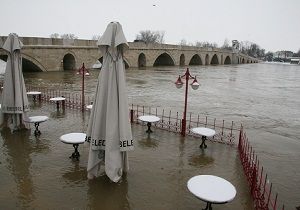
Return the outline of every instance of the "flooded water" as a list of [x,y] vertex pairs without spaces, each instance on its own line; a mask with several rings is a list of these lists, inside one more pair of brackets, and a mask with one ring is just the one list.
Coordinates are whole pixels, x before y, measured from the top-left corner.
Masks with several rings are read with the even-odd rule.
[[215,209],[244,209],[251,210],[252,204],[247,185],[235,147],[216,143],[209,143],[206,150],[199,150],[200,139],[188,137],[184,140],[180,135],[153,128],[153,132],[150,136],[145,132],[147,127],[135,124],[132,125],[133,134],[135,141],[135,150],[129,153],[130,172],[118,183],[112,183],[105,175],[93,180],[88,180],[86,171],[88,152],[88,145],[79,145],[79,151],[81,155],[79,161],[72,161],[69,157],[74,150],[72,145],[66,145],[59,141],[59,137],[63,134],[71,132],[84,132],[87,126],[89,113],[82,114],[79,110],[73,110],[69,109],[57,111],[54,104],[47,104],[32,103],[30,115],[46,115],[50,117],[48,121],[40,125],[41,136],[35,137],[32,131],[20,131],[12,134],[9,129],[2,129],[0,139],[0,183],[1,187],[0,196],[0,209],[92,209],[119,210],[123,209],[140,210],[156,209],[160,210],[187,209],[198,209],[206,204],[197,199],[187,190],[186,183],[190,177],[200,174],[213,174],[223,177],[233,183],[237,190],[237,196],[232,202],[222,205],[215,205]]
[[[58,140],[60,135],[70,132],[85,131],[89,114],[82,116],[80,112],[66,110],[66,113],[57,113],[51,104],[32,105],[32,114],[41,114],[50,116],[50,120],[41,125],[42,135],[38,140],[31,134],[12,134],[2,131],[0,174],[1,179],[0,206],[4,209],[20,208],[31,209],[54,209],[59,206],[63,209],[96,209],[100,205],[105,209],[200,209],[204,203],[191,196],[185,187],[187,179],[196,174],[218,174],[230,180],[238,189],[237,198],[231,203],[224,205],[215,205],[213,209],[251,209],[245,181],[235,148],[220,144],[210,144],[206,153],[199,153],[199,141],[189,137],[184,142],[178,135],[159,130],[149,139],[145,136],[144,127],[134,125],[133,132],[137,140],[135,152],[130,155],[131,170],[126,179],[118,185],[114,185],[104,178],[91,182],[86,179],[87,148],[80,145],[81,158],[78,164],[65,157],[73,151],[70,145],[63,145]],[[279,201],[285,203],[287,209],[293,209],[300,204],[300,152],[300,65],[261,64],[249,64],[249,65],[194,67],[190,68],[191,75],[196,75],[201,86],[197,91],[189,88],[188,111],[206,116],[242,123],[261,163],[266,171],[275,191],[279,193]],[[126,72],[129,99],[130,103],[170,109],[183,112],[184,88],[177,90],[174,84],[179,74],[184,74],[184,69],[177,67],[164,67],[166,68],[130,69]],[[42,73],[24,73],[26,84],[30,84],[74,92],[81,92],[81,78],[72,72],[46,72]],[[99,71],[91,71],[91,76],[86,77],[86,94],[93,97]],[[98,190],[102,188],[111,195]]]

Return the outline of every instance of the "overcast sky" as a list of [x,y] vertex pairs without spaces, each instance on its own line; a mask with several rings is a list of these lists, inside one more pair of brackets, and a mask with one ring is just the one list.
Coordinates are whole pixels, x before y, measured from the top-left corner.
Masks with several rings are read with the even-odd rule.
[[138,33],[143,30],[165,31],[165,43],[177,44],[184,38],[189,44],[198,41],[205,41],[214,42],[221,46],[225,39],[231,40],[236,39],[240,41],[250,41],[256,43],[267,51],[287,50],[296,51],[300,50],[300,0],[177,0],[64,0],[0,0],[0,16],[1,22],[0,35],[4,36],[12,32],[16,33],[20,36],[49,37],[53,33],[63,34],[70,33],[81,39],[92,39],[93,35],[101,35],[110,21],[118,21],[122,24],[124,32],[128,41],[133,41]]

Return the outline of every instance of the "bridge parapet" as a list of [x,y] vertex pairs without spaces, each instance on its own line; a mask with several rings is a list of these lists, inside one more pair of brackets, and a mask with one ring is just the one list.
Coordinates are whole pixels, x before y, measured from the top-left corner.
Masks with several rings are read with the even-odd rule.
[[[96,40],[91,40],[73,39],[51,38],[33,37],[19,37],[21,41],[22,41],[24,45],[40,45],[45,46],[43,45],[67,46],[69,45],[74,46],[96,46]],[[0,36],[0,46],[2,46],[7,38],[7,36]]]
[[[34,37],[20,37],[20,39],[24,45],[32,48],[39,46],[50,48],[56,48],[57,45],[59,48],[63,48],[67,47],[72,48],[89,48],[87,47],[95,48],[97,47],[96,40],[71,39],[52,38]],[[232,53],[232,51],[224,49],[208,47],[185,46],[181,45],[167,44],[152,43],[136,42],[128,42],[130,50],[131,49],[137,50],[142,49],[149,49],[153,50],[157,49],[162,50],[169,50],[192,51],[200,51],[215,52]],[[7,36],[0,36],[0,46],[2,46],[7,38]]]
[[[180,66],[191,65],[222,65],[258,62],[258,59],[230,50],[216,48],[212,48],[166,44],[135,42],[129,42],[129,50],[125,52],[124,57],[126,67],[134,67],[171,66],[182,65]],[[34,69],[38,71],[58,71],[78,69],[84,62],[87,68],[91,68],[97,61],[102,59],[102,55],[96,44],[97,40],[65,39],[30,37],[20,37],[20,38],[24,45],[22,52],[24,63],[23,67],[29,70]],[[0,36],[0,59],[5,60],[7,56],[3,49],[1,51],[1,47],[7,38],[6,36]]]

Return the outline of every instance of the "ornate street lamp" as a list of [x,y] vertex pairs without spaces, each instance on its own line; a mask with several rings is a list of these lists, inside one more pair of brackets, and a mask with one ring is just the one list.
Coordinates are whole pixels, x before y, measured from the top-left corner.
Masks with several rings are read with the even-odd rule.
[[177,88],[181,88],[183,85],[182,79],[185,79],[185,85],[186,83],[185,92],[185,100],[183,116],[182,122],[181,133],[182,136],[185,136],[186,132],[186,121],[187,105],[188,87],[188,83],[189,79],[193,79],[193,82],[191,84],[192,89],[197,90],[199,88],[199,84],[196,78],[196,75],[195,77],[191,76],[189,72],[189,68],[188,67],[184,75],[180,75],[175,83],[175,84]]
[[84,78],[85,76],[89,76],[90,75],[88,70],[85,67],[84,62],[82,66],[78,71],[77,74],[83,75],[82,76],[82,97],[81,108],[82,112],[84,111],[85,107],[85,103],[84,88]]

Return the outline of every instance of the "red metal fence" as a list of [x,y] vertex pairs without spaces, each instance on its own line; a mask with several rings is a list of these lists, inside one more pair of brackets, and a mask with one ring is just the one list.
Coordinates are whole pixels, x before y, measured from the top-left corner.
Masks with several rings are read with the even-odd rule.
[[254,201],[255,209],[258,210],[284,210],[284,204],[281,208],[277,205],[278,193],[274,194],[272,190],[273,184],[269,182],[268,175],[264,170],[263,166],[261,166],[257,156],[254,150],[250,144],[246,135],[246,134],[241,127],[240,133],[238,147],[240,158],[250,189],[251,194]]
[[[62,96],[62,97],[66,98],[65,102],[65,106],[69,108],[76,109],[81,109],[82,107],[82,97],[81,93],[73,93],[69,91],[62,91],[58,89],[54,90],[55,89],[50,89],[42,87],[35,87],[28,85],[26,85],[27,90],[30,91],[37,91],[41,92],[41,100],[42,100],[49,103],[56,103],[54,102],[50,102],[50,98]],[[91,104],[92,101],[90,97],[89,96],[85,96],[85,104]]]
[[[194,127],[208,127],[214,129],[217,133],[212,137],[207,138],[212,141],[233,145],[235,144],[235,139],[237,139],[240,131],[240,126],[235,125],[233,121],[227,123],[223,120],[219,121],[215,118],[202,117],[199,115],[194,115],[190,113],[188,118],[186,122],[187,122],[186,135],[196,136],[198,135],[191,133],[190,129]],[[142,115],[154,115],[160,117],[160,121],[153,124],[155,127],[177,133],[181,133],[182,115],[177,112],[173,112],[170,110],[166,110],[166,109],[135,105],[131,105],[130,110],[131,112],[130,117],[132,122],[139,123],[143,123],[138,120],[138,117]]]
[[[190,113],[187,118],[187,122],[186,135],[197,136],[196,134],[191,133],[190,129],[194,127],[199,127],[199,126],[212,128],[216,131],[216,135],[208,138],[208,140],[233,145],[235,144],[235,140],[238,138],[239,134],[240,126],[235,124],[232,120],[229,124],[223,120],[219,122],[216,118],[200,117],[200,115],[194,115]],[[177,112],[173,112],[169,110],[144,106],[135,105],[131,105],[129,109],[130,109],[130,113],[131,121],[136,123],[145,124],[137,119],[139,116],[149,114],[158,116],[161,120],[153,125],[158,128],[174,132],[180,133],[181,131],[182,115]],[[37,91],[41,92],[41,100],[50,103],[56,103],[48,101],[50,98],[55,97],[62,96],[66,98],[65,102],[65,106],[74,109],[82,109],[82,99],[80,93],[72,93],[68,91],[55,90],[41,87],[35,87],[28,85],[26,86],[28,91]],[[85,96],[85,104],[91,104],[92,100],[89,96]]]

